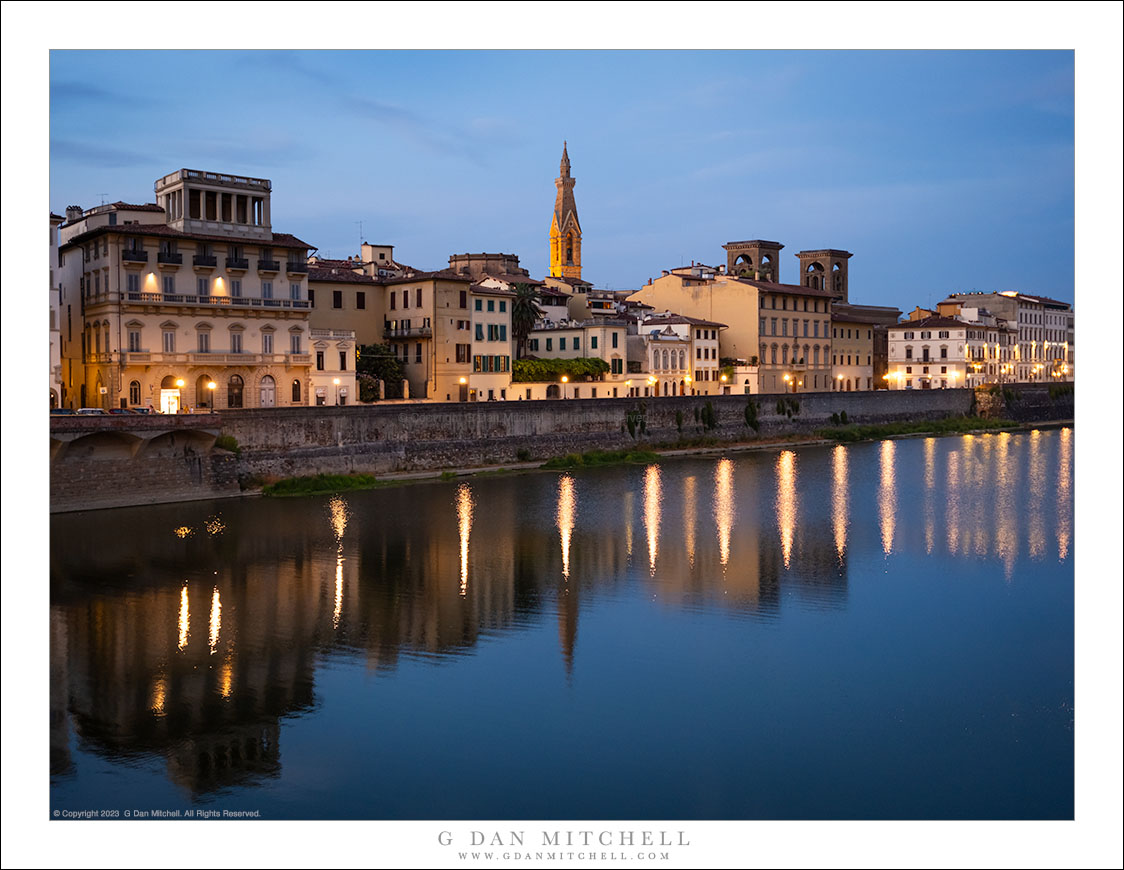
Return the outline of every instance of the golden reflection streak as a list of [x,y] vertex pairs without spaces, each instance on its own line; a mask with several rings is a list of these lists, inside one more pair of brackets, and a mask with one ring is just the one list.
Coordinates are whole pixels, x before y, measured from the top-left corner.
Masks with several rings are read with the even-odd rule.
[[689,567],[694,568],[696,554],[696,546],[695,531],[697,507],[696,486],[696,477],[692,475],[684,478],[684,502],[683,509],[685,544]]
[[347,501],[336,494],[329,502],[330,523],[337,542],[337,552],[335,578],[335,592],[333,616],[333,629],[338,629],[342,615],[343,593],[343,547],[342,540],[349,520],[349,510]]
[[796,472],[796,456],[793,451],[785,450],[779,454],[776,464],[777,486],[776,513],[781,542],[784,565],[787,570],[790,566],[792,553],[794,529],[797,509]]
[[220,671],[220,689],[222,697],[228,699],[232,695],[233,681],[233,670],[232,653],[228,650],[224,658],[224,661]]
[[458,520],[460,563],[460,593],[462,597],[467,595],[469,571],[469,565],[468,560],[472,525],[475,504],[470,486],[466,483],[462,483],[457,487],[456,502]]
[[1014,497],[1017,485],[1017,475],[1018,461],[1012,461],[1010,453],[1012,435],[1008,432],[1002,432],[996,435],[996,447],[994,467],[998,493],[995,544],[996,553],[1004,564],[1005,576],[1008,581],[1012,578],[1018,549],[1017,518]]
[[1058,545],[1059,560],[1066,559],[1069,552],[1071,533],[1071,517],[1072,429],[1064,426],[1059,433],[1059,466],[1057,500]]
[[946,524],[947,544],[949,553],[953,555],[957,554],[959,546],[959,533],[960,513],[959,464],[960,452],[953,450],[948,453],[947,487],[946,500]]
[[1030,485],[1028,545],[1030,556],[1035,559],[1041,558],[1045,552],[1045,526],[1043,515],[1046,483],[1045,460],[1042,435],[1041,430],[1035,429],[1030,433],[1029,481]]
[[986,557],[989,551],[988,538],[988,522],[985,513],[982,494],[987,491],[989,482],[987,478],[991,467],[990,457],[993,440],[992,436],[981,436],[978,446],[983,455],[979,457],[973,455],[973,486],[971,490],[973,502],[973,518],[970,526],[974,531],[974,554],[979,557]]
[[626,550],[627,559],[631,561],[633,550],[633,506],[634,496],[632,490],[624,492],[624,518],[625,528]]
[[924,512],[926,553],[931,555],[935,541],[935,518],[934,495],[936,471],[935,464],[935,458],[936,438],[925,438],[924,445],[925,469],[924,479],[925,483],[925,501]]
[[884,554],[892,554],[896,520],[896,485],[894,464],[896,445],[892,440],[886,440],[881,443],[880,454],[880,472],[879,505],[880,527]]
[[849,509],[848,501],[849,497],[848,486],[848,462],[847,449],[842,445],[837,445],[832,451],[832,514],[834,539],[838,557],[841,563],[846,549],[847,528]]
[[152,696],[150,704],[151,711],[157,716],[163,716],[165,713],[165,706],[167,690],[167,684],[165,676],[162,674],[155,679],[152,689]]
[[576,498],[573,478],[567,474],[559,478],[556,518],[560,534],[562,557],[563,576],[565,580],[569,580],[570,568],[570,548],[576,510]]
[[644,521],[647,534],[649,557],[649,565],[650,573],[654,576],[658,549],[659,530],[661,517],[661,488],[660,469],[658,465],[651,465],[646,468],[645,483]]
[[213,590],[211,605],[209,624],[209,636],[210,654],[212,655],[216,653],[221,627],[221,605],[220,594],[216,585]]
[[729,459],[723,459],[718,462],[714,474],[715,485],[714,508],[721,565],[725,569],[729,563],[731,535],[735,517],[735,500],[733,484],[733,462]]
[[189,594],[186,582],[181,589],[180,604],[178,624],[179,635],[178,638],[178,649],[182,651],[187,646],[190,629]]

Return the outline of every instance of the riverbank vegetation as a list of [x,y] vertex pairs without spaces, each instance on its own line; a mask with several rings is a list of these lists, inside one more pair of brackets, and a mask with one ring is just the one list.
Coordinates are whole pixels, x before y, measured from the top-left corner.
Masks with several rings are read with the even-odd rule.
[[951,417],[946,419],[895,423],[839,426],[820,429],[814,433],[819,437],[846,443],[913,434],[945,435],[975,431],[988,431],[1019,428],[1015,421],[988,419],[977,417]]
[[262,488],[262,495],[278,497],[332,494],[344,491],[371,489],[381,486],[390,485],[390,482],[380,481],[370,474],[319,474],[311,476],[302,476],[281,479]]
[[598,450],[594,450],[581,453],[571,453],[561,457],[555,457],[548,460],[541,467],[545,469],[561,469],[605,466],[619,464],[645,464],[659,461],[660,457],[656,452],[641,450],[618,450],[614,451]]

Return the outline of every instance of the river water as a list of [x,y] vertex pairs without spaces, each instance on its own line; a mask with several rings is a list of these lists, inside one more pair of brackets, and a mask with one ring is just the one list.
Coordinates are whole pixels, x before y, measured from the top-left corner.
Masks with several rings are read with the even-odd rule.
[[59,515],[51,518],[51,808],[250,809],[266,818],[571,819],[1072,818],[1074,812],[1073,429],[740,453],[603,469],[502,475],[321,497],[231,500]]

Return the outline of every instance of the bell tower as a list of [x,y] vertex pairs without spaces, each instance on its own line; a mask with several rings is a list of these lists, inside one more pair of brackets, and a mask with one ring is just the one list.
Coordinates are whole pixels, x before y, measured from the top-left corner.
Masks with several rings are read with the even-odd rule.
[[581,279],[581,232],[573,192],[575,181],[570,174],[571,167],[566,142],[564,144],[560,166],[560,175],[555,182],[557,190],[555,205],[550,231],[550,277]]

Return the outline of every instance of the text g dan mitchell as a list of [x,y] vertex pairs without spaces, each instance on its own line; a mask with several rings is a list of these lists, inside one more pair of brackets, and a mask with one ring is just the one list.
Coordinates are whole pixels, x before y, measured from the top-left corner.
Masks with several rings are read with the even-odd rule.
[[484,846],[516,846],[539,845],[545,847],[581,846],[625,847],[632,846],[689,846],[690,842],[685,831],[619,830],[573,830],[532,832],[522,831],[483,831],[474,830],[457,834],[450,831],[441,831],[438,835],[439,845]]

